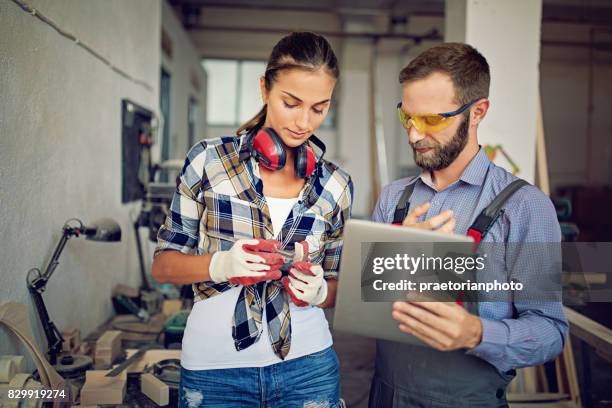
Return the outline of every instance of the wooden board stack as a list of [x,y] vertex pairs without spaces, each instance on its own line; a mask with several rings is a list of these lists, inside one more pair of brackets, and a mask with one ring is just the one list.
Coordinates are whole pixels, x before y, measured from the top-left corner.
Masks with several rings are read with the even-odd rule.
[[97,368],[107,368],[111,366],[121,354],[121,345],[122,331],[111,330],[106,332],[96,341],[95,354],[95,364]]

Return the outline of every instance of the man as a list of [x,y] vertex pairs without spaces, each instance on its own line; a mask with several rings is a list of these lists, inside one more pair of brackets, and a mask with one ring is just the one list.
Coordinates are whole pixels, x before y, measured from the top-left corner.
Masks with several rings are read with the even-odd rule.
[[[568,328],[560,302],[519,302],[515,298],[514,302],[480,302],[476,316],[457,303],[401,301],[393,304],[392,314],[401,331],[415,336],[430,347],[378,340],[376,366],[370,394],[370,407],[406,407],[507,406],[505,390],[518,367],[538,365],[552,359],[561,352]],[[401,195],[409,184],[414,184],[410,200],[410,211],[403,221],[404,226],[465,234],[476,217],[507,186],[517,178],[490,162],[477,139],[477,128],[487,114],[490,77],[488,62],[478,51],[466,44],[448,43],[431,48],[420,55],[401,71],[399,80],[403,88],[402,99],[398,109],[400,120],[406,129],[416,162],[423,170],[419,177],[397,180],[383,189],[373,215],[375,222],[391,223]],[[482,243],[560,243],[560,230],[553,205],[547,197],[534,186],[526,185],[515,192],[504,204],[502,214],[494,223],[484,238]],[[540,257],[530,265],[529,273],[554,269],[551,261]]]

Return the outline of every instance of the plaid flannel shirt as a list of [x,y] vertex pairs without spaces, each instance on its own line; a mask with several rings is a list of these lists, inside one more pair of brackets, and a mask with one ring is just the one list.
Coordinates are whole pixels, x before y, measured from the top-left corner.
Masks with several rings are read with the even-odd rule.
[[[165,224],[160,227],[155,255],[166,250],[176,250],[183,253],[200,255],[230,249],[236,239],[248,239],[252,238],[273,239],[274,235],[268,207],[263,194],[263,185],[256,160],[251,156],[249,146],[245,142],[247,135],[236,137],[225,137],[201,141],[189,150],[182,172],[177,180],[177,187]],[[343,224],[349,219],[352,204],[353,186],[349,175],[335,165],[317,156],[316,172],[307,179],[298,199],[276,239],[281,242],[281,248],[292,251],[296,242],[307,241],[310,261],[322,265],[326,279],[337,279],[342,247]],[[265,307],[270,339],[275,354],[284,359],[290,348],[291,332],[288,296],[279,280],[242,287],[233,315],[233,338],[237,350],[245,349],[259,340],[262,330],[262,314]],[[208,281],[192,284],[196,301],[203,301],[236,286],[226,282],[218,284]]]

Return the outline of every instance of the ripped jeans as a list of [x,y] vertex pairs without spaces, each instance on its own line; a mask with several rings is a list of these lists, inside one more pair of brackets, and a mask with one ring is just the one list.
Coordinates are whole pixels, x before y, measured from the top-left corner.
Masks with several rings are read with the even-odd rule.
[[191,371],[183,368],[181,373],[180,396],[179,394],[180,407],[188,408],[203,407],[236,408],[240,407],[259,408],[336,408],[340,407],[340,392],[339,363],[334,349],[330,347],[324,350],[302,357],[260,368],[235,368]]

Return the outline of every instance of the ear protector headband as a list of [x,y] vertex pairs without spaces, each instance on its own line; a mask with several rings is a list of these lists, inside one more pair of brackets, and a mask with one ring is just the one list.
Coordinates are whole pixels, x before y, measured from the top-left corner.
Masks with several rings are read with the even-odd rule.
[[[250,135],[248,142],[250,145],[252,155],[261,165],[270,170],[279,170],[283,168],[287,159],[287,148],[282,140],[273,128],[261,128]],[[310,176],[314,173],[316,161],[316,156],[312,147],[305,143],[295,149],[295,167],[296,175],[301,178],[305,178]],[[325,152],[325,146],[321,140],[313,135],[309,138],[322,152],[322,156]]]

